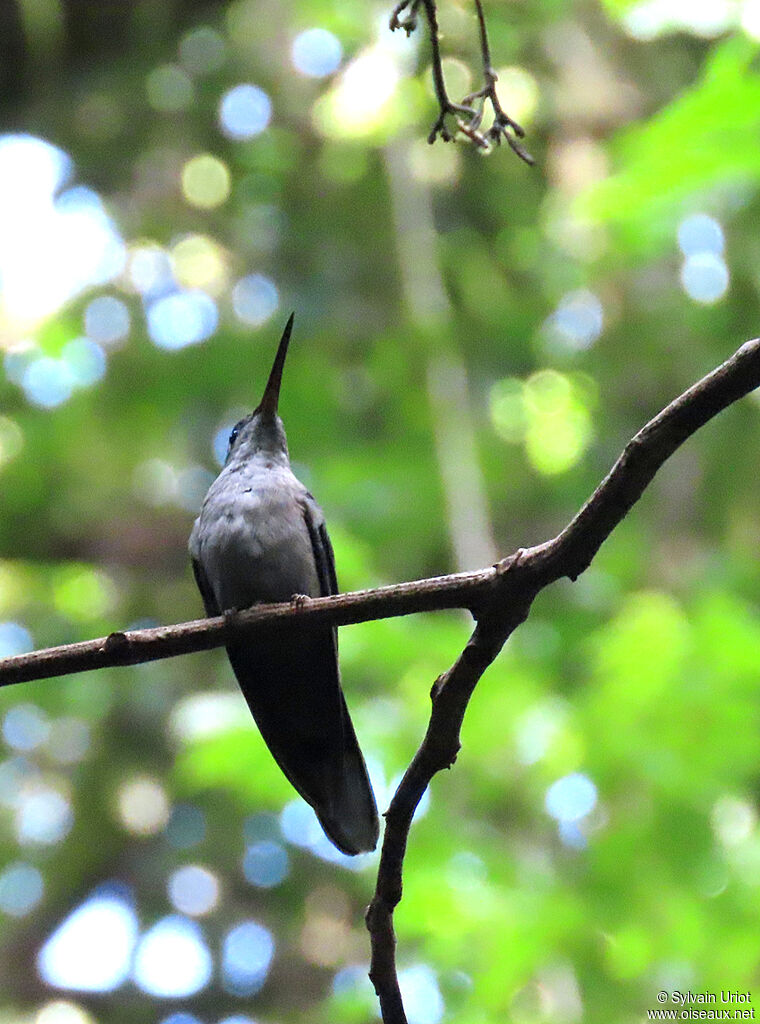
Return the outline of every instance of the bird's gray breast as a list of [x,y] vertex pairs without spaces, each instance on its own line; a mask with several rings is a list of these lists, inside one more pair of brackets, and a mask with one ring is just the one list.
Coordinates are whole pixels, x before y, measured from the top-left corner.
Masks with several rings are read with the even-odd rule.
[[286,467],[262,468],[253,466],[240,469],[229,465],[211,486],[194,526],[190,541],[191,554],[200,562],[220,609],[244,608],[258,602],[288,601],[295,594],[319,595],[320,591],[311,539],[303,514],[304,488]]

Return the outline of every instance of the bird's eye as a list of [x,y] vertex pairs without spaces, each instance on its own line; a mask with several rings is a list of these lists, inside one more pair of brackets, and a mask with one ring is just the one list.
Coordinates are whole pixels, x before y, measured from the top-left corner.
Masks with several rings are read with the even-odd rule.
[[239,432],[239,427],[235,426],[232,430],[230,434],[229,441],[229,447],[231,448],[234,444],[238,436]]

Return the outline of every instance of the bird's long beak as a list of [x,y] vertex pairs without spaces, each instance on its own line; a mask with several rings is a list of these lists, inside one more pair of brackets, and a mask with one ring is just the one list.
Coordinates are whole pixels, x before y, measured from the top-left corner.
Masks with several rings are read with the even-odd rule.
[[294,313],[291,313],[284,330],[259,408],[260,412],[266,416],[272,418],[277,414],[278,402],[283,370],[294,320]]

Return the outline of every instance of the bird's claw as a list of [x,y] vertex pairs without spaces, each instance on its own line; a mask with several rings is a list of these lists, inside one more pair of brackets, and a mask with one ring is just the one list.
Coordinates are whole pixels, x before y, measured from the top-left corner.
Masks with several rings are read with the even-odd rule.
[[296,609],[302,609],[311,599],[308,595],[302,594],[294,594],[291,598],[291,606]]

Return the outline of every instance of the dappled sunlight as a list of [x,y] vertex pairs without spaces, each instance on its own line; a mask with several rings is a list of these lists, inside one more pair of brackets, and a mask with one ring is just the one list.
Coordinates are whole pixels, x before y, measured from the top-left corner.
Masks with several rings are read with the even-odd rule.
[[193,157],[184,164],[181,173],[181,186],[184,197],[189,204],[202,210],[214,209],[224,203],[230,195],[231,185],[230,171],[226,163],[212,154],[204,153]]
[[124,245],[98,195],[90,189],[80,186],[65,188],[73,174],[71,160],[65,153],[41,139],[28,135],[2,135],[0,139],[0,217],[4,225],[0,239],[0,340],[4,334],[13,338],[16,332],[34,329],[68,300],[90,285],[108,282],[121,272],[125,258]]
[[42,898],[44,893],[44,878],[39,869],[30,864],[22,862],[13,862],[5,867],[0,874],[0,911],[12,917],[23,917],[35,908]]
[[243,83],[232,88],[223,95],[219,105],[219,120],[222,131],[230,138],[237,141],[250,139],[261,133],[268,125],[272,115],[272,105],[268,95],[258,86],[248,83]]
[[342,63],[343,52],[340,40],[332,33],[322,28],[312,28],[299,33],[293,41],[291,49],[291,59],[294,66],[301,74],[309,77],[320,78],[334,73]]
[[[0,134],[0,657],[117,634],[104,649],[134,651],[117,633],[203,618],[186,547],[193,518],[226,456],[231,428],[257,404],[280,330],[292,309],[297,319],[280,402],[295,472],[323,506],[342,591],[452,573],[470,537],[486,538],[481,566],[561,532],[642,424],[745,339],[760,295],[757,230],[760,183],[759,0],[603,0],[603,8],[484,3],[503,110],[526,127],[532,170],[504,146],[486,158],[467,141],[427,143],[437,114],[423,4],[413,33],[389,31],[390,8],[344,3],[264,11],[259,0],[230,0],[218,9],[86,1],[62,21],[50,5],[12,0],[23,21],[24,66],[8,64],[7,124],[36,134]],[[749,986],[756,973],[760,844],[757,774],[760,532],[756,470],[760,404],[743,402],[688,442],[579,578],[547,588],[478,685],[464,719],[457,762],[435,776],[413,816],[395,925],[400,979],[409,1024],[565,1024],[641,1016],[657,989]],[[364,918],[382,852],[342,855],[272,759],[221,648],[0,688],[0,940],[5,951],[0,1024],[102,1024],[148,1013],[148,1024],[262,1024],[266,1020],[357,1024],[379,1019]],[[341,681],[382,815],[426,732],[432,684],[467,646],[473,614],[458,609],[340,627]],[[452,101],[482,85],[477,14],[471,0],[446,0],[439,5],[442,65]],[[113,17],[112,51],[97,33]]]
[[86,992],[110,992],[122,985],[129,975],[132,956],[137,941],[138,929],[137,920],[129,891],[121,885],[109,884],[98,889],[65,919],[41,947],[37,962],[38,969],[43,980],[51,987]]
[[120,788],[117,795],[118,812],[125,829],[137,835],[151,835],[163,829],[168,822],[170,810],[168,798],[165,790],[158,780],[147,776],[136,778],[123,784]]
[[245,921],[236,925],[227,932],[223,939],[221,968],[222,972],[222,983],[225,990],[237,996],[249,996],[259,991],[265,983],[274,954],[275,945],[271,932],[265,927],[254,921]]
[[132,973],[136,985],[147,994],[161,998],[180,998],[192,995],[203,989],[210,981],[213,969],[213,960],[200,926],[195,922],[181,916],[176,915],[162,918],[146,931],[140,939],[135,951]]

